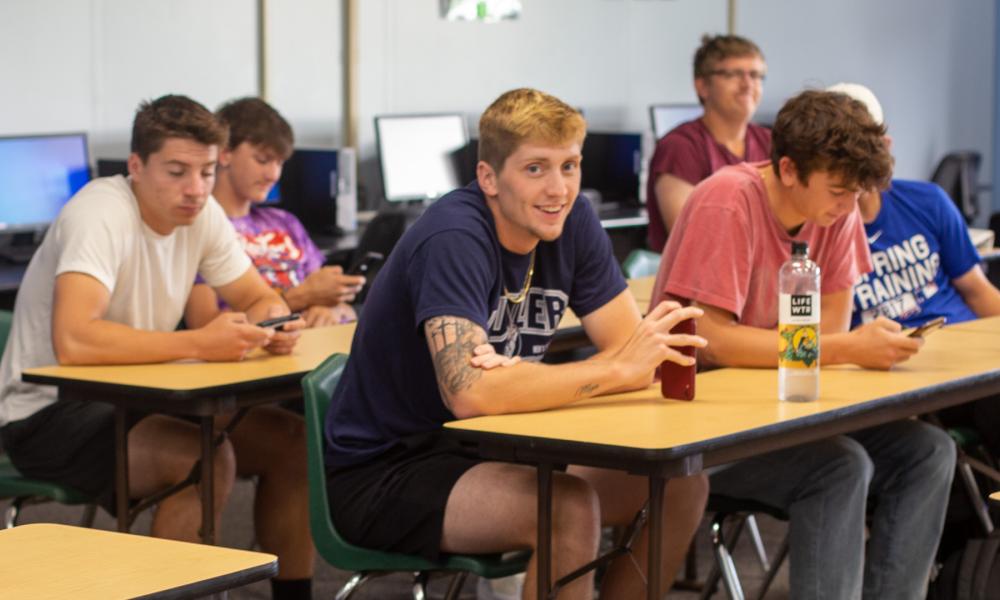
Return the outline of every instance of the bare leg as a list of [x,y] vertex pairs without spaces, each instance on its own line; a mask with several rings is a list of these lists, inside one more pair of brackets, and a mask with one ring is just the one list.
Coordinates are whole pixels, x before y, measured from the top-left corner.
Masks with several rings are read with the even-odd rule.
[[[692,538],[702,518],[708,494],[708,480],[703,474],[689,477],[670,479],[666,485],[663,515],[663,551],[661,581],[672,582],[683,561]],[[623,472],[587,467],[571,466],[569,472],[589,482],[600,498],[603,525],[628,525],[648,498],[648,480],[644,477],[629,475]],[[634,561],[628,556],[620,557],[611,564],[602,582],[601,598],[644,598],[647,562],[648,528],[644,529],[633,547]]]
[[[503,463],[483,463],[467,471],[458,481],[450,494],[446,508],[442,545],[443,551],[461,553],[484,553],[534,548],[537,540],[537,485],[536,470],[532,467]],[[593,490],[582,479],[556,472],[553,478],[553,525],[552,548],[553,579],[557,579],[596,557],[600,531],[598,499]],[[587,599],[593,596],[593,574],[575,580],[562,591],[560,599]],[[528,567],[523,598],[535,599],[536,558],[532,557]]]
[[315,553],[310,531],[309,516],[308,481],[304,421],[299,415],[277,407],[268,406],[251,409],[229,435],[236,455],[237,471],[240,476],[258,476],[258,482],[254,507],[255,530],[262,549],[279,557],[279,579],[307,579],[313,576]]
[[[134,499],[150,495],[185,479],[200,456],[201,450],[199,428],[194,424],[164,415],[152,415],[139,422],[129,432],[129,469],[130,491]],[[201,522],[201,500],[198,486],[193,486],[163,500],[156,509],[152,524],[152,536],[198,542]],[[216,449],[214,468],[214,509],[216,529],[219,529],[222,510],[232,489],[235,472],[235,460],[231,444],[224,443]]]

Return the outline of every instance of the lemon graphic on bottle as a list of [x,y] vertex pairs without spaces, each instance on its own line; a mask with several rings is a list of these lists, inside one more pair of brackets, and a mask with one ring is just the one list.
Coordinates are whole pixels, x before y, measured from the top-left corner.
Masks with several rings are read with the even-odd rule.
[[819,350],[818,335],[815,327],[810,325],[801,325],[782,328],[781,334],[783,343],[780,354],[781,361],[785,363],[800,363],[806,367],[812,367],[818,359]]

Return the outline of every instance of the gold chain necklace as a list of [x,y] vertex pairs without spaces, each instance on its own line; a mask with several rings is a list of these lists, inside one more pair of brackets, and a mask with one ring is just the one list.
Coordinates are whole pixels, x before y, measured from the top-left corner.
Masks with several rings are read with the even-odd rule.
[[525,279],[523,287],[519,293],[515,295],[511,294],[504,284],[504,297],[508,303],[514,304],[518,304],[524,301],[530,288],[533,275],[537,246],[532,251],[530,259],[528,271]]

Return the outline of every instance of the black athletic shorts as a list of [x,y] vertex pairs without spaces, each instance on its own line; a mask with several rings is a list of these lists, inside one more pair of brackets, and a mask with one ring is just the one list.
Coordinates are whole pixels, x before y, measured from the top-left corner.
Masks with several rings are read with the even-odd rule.
[[456,482],[467,470],[484,461],[461,447],[456,441],[434,433],[407,438],[388,451],[361,465],[327,470],[327,488],[332,519],[340,535],[352,544],[371,549],[421,556],[433,561],[439,561],[445,509],[449,495]]
[[[68,486],[94,499],[100,505],[115,515],[114,483],[115,479],[114,407],[108,403],[66,400],[54,403],[24,419],[11,422],[0,429],[3,448],[19,472],[26,477]],[[144,416],[131,412],[125,426],[129,429]]]

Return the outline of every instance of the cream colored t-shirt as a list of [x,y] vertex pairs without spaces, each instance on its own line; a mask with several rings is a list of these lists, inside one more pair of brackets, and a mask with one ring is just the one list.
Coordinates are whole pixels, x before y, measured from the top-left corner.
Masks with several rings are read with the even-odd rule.
[[144,330],[173,331],[177,326],[198,273],[213,288],[233,282],[252,265],[238,243],[236,234],[220,206],[211,197],[192,225],[179,227],[166,236],[154,232],[141,219],[136,198],[126,177],[115,176],[91,181],[68,202],[50,228],[28,267],[17,296],[13,326],[0,365],[0,425],[27,417],[57,400],[55,387],[20,382],[20,374],[24,369],[57,364],[51,337],[54,279],[62,273],[77,272],[92,276],[110,291],[111,297],[104,319]]

